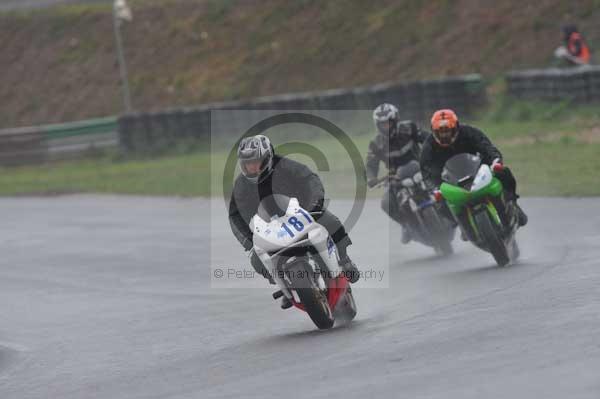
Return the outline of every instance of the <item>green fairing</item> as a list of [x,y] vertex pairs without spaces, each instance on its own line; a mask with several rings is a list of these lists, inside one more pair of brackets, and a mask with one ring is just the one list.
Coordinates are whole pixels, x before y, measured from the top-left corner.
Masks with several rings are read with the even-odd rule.
[[501,195],[503,188],[501,183],[495,176],[490,183],[490,184],[477,191],[471,192],[460,187],[445,183],[440,186],[440,190],[448,205],[451,211],[456,215],[460,214],[464,206],[469,203],[475,202],[486,196],[491,196],[496,197]]

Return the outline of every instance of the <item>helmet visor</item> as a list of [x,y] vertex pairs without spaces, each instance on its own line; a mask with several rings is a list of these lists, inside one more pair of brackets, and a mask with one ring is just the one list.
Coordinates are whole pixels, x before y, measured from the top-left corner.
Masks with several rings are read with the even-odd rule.
[[377,130],[382,134],[386,136],[390,135],[392,124],[390,120],[385,120],[387,121],[380,121],[376,123]]
[[433,133],[435,137],[439,144],[444,145],[449,145],[453,143],[456,137],[457,133],[457,128],[441,127],[436,130],[435,129]]
[[268,159],[266,158],[264,159],[260,159],[240,160],[239,162],[240,168],[245,177],[254,178],[258,177],[267,169],[268,163]]

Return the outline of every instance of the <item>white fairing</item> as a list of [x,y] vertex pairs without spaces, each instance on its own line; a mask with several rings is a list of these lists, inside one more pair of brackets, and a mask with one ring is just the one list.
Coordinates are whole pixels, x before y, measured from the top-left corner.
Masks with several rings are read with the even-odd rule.
[[[338,261],[337,247],[324,227],[315,221],[309,212],[301,208],[296,198],[291,198],[285,215],[280,217],[275,216],[268,223],[257,215],[254,216],[250,224],[250,228],[253,232],[254,249],[267,269],[271,271],[273,277],[283,292],[288,298],[292,298],[291,293],[279,275],[273,270],[279,256],[279,252],[291,247],[311,246],[315,248],[331,273],[335,275],[341,271]],[[319,281],[320,285],[325,283]]]
[[[301,208],[297,199],[292,198],[289,203],[285,215],[280,217],[275,217],[269,222],[265,221],[257,215],[254,216],[249,226],[253,232],[253,240],[255,245],[266,251],[273,252],[288,247],[302,239],[306,239],[306,234],[319,226],[308,212]],[[296,218],[295,223],[290,223],[291,218]]]
[[493,175],[491,170],[488,165],[483,164],[480,167],[476,175],[471,188],[471,192],[477,191],[489,185],[492,181]]

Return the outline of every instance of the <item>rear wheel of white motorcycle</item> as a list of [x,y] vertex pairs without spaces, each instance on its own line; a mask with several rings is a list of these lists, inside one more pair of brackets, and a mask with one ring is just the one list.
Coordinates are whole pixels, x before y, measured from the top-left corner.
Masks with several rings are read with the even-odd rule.
[[312,268],[301,261],[297,261],[295,265],[288,269],[288,276],[292,283],[292,287],[296,292],[305,310],[316,326],[320,329],[328,329],[333,327],[335,319],[327,299],[326,293],[320,289],[314,280]]
[[483,211],[474,215],[475,222],[490,252],[499,266],[505,266],[510,263],[510,259],[507,248],[501,236],[500,229],[496,227],[489,214],[487,211]]

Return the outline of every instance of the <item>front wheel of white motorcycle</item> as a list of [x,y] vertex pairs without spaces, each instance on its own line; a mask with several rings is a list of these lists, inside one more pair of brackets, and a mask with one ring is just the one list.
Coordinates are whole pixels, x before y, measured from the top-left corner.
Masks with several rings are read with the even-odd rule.
[[287,269],[289,278],[292,284],[292,287],[297,293],[301,303],[311,319],[319,329],[328,329],[333,327],[335,319],[327,299],[326,293],[320,289],[314,280],[312,269],[303,262],[296,262],[295,265]]

